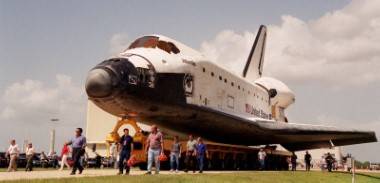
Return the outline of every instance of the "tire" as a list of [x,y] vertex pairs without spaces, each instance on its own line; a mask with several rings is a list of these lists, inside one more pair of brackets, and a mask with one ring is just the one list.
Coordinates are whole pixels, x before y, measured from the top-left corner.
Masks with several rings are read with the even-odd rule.
[[147,170],[147,163],[139,163],[138,166],[140,170],[145,170],[143,171]]

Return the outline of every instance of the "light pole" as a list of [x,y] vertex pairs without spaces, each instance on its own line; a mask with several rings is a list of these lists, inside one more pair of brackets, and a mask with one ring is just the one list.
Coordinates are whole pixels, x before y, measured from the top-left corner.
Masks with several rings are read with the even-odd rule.
[[50,141],[50,150],[49,154],[52,154],[54,152],[55,148],[55,130],[54,123],[59,121],[59,119],[57,118],[53,118],[49,120],[53,123],[53,127],[50,133],[50,138],[51,136]]

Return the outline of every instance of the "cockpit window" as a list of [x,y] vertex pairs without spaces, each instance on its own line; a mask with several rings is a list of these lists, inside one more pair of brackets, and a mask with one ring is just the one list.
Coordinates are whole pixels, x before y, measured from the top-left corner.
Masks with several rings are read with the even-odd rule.
[[176,54],[180,52],[180,50],[171,42],[166,43],[168,44],[171,49],[172,52]]
[[145,36],[134,41],[128,48],[129,49],[137,48],[141,47],[148,48],[155,48],[157,47],[162,50],[168,53],[172,53],[177,54],[181,51],[171,42],[168,42],[160,40],[159,39],[158,37],[152,36]]

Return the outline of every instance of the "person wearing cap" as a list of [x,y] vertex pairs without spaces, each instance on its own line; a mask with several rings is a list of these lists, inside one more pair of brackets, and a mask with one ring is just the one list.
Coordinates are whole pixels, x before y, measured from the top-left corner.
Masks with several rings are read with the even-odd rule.
[[149,175],[151,174],[153,161],[155,162],[155,166],[156,168],[155,173],[158,174],[159,174],[160,168],[160,163],[159,156],[164,154],[164,144],[163,137],[162,133],[158,131],[158,129],[156,125],[152,125],[151,128],[151,132],[148,137],[146,142],[147,146],[146,147],[146,152],[148,155],[147,175]]
[[27,163],[25,171],[32,171],[33,169],[33,160],[35,152],[33,147],[32,143],[29,143],[27,149],[26,147],[26,151],[25,151]]
[[186,150],[186,160],[185,158],[186,165],[185,172],[187,173],[189,169],[192,169],[193,171],[193,173],[195,173],[196,167],[196,148],[197,142],[194,138],[192,134],[189,135],[189,140],[187,141]]

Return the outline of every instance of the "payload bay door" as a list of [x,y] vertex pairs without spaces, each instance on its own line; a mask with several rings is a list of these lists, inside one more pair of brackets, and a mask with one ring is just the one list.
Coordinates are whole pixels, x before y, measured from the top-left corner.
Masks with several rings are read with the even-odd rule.
[[226,93],[224,89],[219,89],[217,96],[217,101],[218,109],[223,109],[223,104],[225,103],[224,100],[226,100]]

